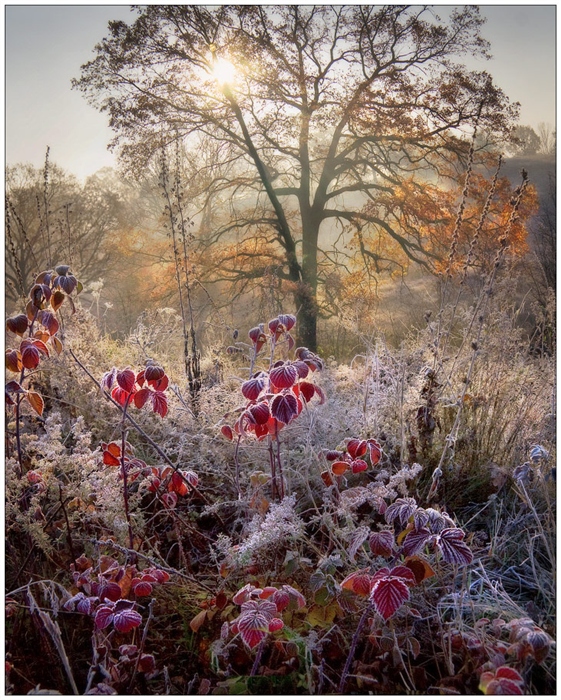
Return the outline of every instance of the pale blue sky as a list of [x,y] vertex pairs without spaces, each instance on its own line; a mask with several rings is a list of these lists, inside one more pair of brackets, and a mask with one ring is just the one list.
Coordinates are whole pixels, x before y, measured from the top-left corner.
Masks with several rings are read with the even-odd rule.
[[[6,159],[7,163],[30,162],[37,166],[42,165],[47,144],[51,147],[51,160],[81,178],[106,165],[115,165],[115,158],[105,149],[112,135],[106,117],[88,105],[80,93],[70,89],[70,78],[79,76],[79,66],[92,58],[94,45],[107,34],[107,21],[114,19],[129,19],[135,16],[126,5],[6,5],[5,9]],[[520,122],[537,128],[539,121],[555,125],[555,75],[556,5],[481,5],[482,13],[488,20],[481,33],[491,42],[492,61],[474,62],[472,67],[489,71],[511,99],[522,104]]]

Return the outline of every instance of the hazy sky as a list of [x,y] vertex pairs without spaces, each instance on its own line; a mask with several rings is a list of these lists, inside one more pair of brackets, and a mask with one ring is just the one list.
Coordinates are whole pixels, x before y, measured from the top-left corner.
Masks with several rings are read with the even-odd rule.
[[[43,165],[46,145],[51,147],[51,160],[81,178],[107,165],[115,165],[115,157],[105,148],[113,135],[107,124],[107,115],[101,114],[87,104],[81,93],[70,89],[71,78],[79,76],[80,65],[93,58],[93,47],[107,34],[107,22],[112,19],[130,19],[135,16],[126,5],[6,5],[5,10],[5,95],[6,159],[8,163],[29,162],[37,166]],[[482,13],[488,20],[482,31],[483,36],[490,41],[493,61],[473,62],[473,68],[487,70],[512,101],[521,102],[520,122],[536,127],[541,121],[555,126],[555,61],[556,5],[481,5]]]

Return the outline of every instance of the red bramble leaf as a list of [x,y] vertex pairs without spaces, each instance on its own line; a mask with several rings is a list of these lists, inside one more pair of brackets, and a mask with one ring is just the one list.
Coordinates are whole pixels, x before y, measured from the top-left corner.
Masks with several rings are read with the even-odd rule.
[[365,440],[361,440],[354,438],[347,443],[347,451],[351,458],[355,459],[362,456],[366,454],[367,448],[367,444]]
[[284,389],[292,387],[298,379],[298,373],[296,368],[289,364],[287,364],[271,370],[269,376],[271,383],[278,389]]
[[270,411],[268,403],[265,401],[260,402],[260,403],[250,407],[249,412],[255,423],[259,425],[263,425],[266,424],[270,417]]
[[241,387],[241,392],[245,398],[252,401],[256,400],[263,389],[265,385],[265,381],[263,376],[258,376],[244,382]]
[[151,394],[152,407],[154,412],[159,414],[163,418],[165,417],[168,411],[167,397],[161,391],[156,391]]
[[309,382],[301,381],[298,386],[300,393],[309,404],[314,395],[316,391],[315,385]]
[[147,388],[143,388],[134,393],[134,403],[137,409],[141,409],[145,404],[150,397],[152,391]]
[[298,403],[296,397],[290,393],[285,394],[280,394],[275,396],[272,402],[271,411],[272,416],[278,421],[287,424],[298,414]]
[[126,391],[119,386],[116,386],[111,393],[112,398],[120,405],[124,407],[130,400],[131,396],[132,396],[130,392]]
[[113,609],[114,608],[104,605],[97,608],[94,619],[94,622],[97,629],[104,629],[110,625],[113,620]]
[[367,441],[370,459],[372,466],[376,466],[380,460],[382,452],[381,447],[377,441],[373,439],[368,439]]
[[131,393],[134,389],[136,378],[135,374],[132,370],[128,368],[122,371],[117,372],[116,379],[117,383],[121,388],[124,392]]
[[116,603],[114,610],[113,623],[116,630],[121,633],[127,633],[141,624],[142,620],[141,614],[134,610],[128,605],[124,605],[132,603],[129,601],[121,600]]
[[364,569],[352,573],[349,575],[342,581],[341,586],[344,590],[349,590],[360,596],[368,596],[371,591],[373,581],[372,576],[368,573],[368,569]]
[[403,550],[406,555],[410,556],[419,553],[433,537],[430,531],[426,528],[421,528],[410,531],[405,538],[403,544]]
[[409,598],[409,588],[402,578],[389,575],[376,578],[373,583],[370,598],[374,605],[377,612],[387,621]]
[[237,619],[236,622],[243,642],[251,649],[259,644],[269,631],[269,621],[274,618],[269,618],[257,608],[244,611]]
[[354,459],[352,463],[351,464],[351,468],[353,473],[359,473],[366,470],[368,467],[368,465],[364,460],[360,459]]
[[284,626],[284,622],[279,618],[273,618],[269,623],[269,632],[274,632],[279,630],[283,628]]
[[232,429],[229,425],[225,425],[221,427],[221,432],[227,439],[232,440],[233,440],[233,433]]
[[372,552],[375,556],[382,556],[386,557],[391,555],[395,547],[395,540],[393,532],[390,530],[383,530],[378,532],[372,533],[369,539],[369,545]]
[[132,590],[137,597],[150,595],[153,591],[153,587],[149,581],[139,580],[135,581],[134,579],[131,585]]

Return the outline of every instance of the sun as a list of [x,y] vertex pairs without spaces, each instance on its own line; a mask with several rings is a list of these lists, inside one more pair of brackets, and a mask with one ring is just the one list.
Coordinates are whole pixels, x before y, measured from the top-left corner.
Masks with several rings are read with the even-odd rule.
[[236,76],[236,68],[231,62],[223,58],[216,59],[212,68],[213,75],[220,84],[223,85],[231,84],[234,80]]

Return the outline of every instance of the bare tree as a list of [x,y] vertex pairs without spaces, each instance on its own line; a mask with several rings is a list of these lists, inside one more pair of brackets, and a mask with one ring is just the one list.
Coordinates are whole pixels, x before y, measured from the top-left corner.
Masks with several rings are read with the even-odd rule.
[[548,155],[554,155],[556,147],[556,133],[548,123],[540,122],[538,126],[539,148],[539,152]]
[[107,181],[102,174],[90,177],[83,186],[71,175],[49,161],[47,156],[44,170],[38,170],[29,165],[8,166],[6,173],[6,234],[7,240],[6,273],[7,299],[14,302],[19,296],[25,296],[36,274],[61,263],[69,264],[85,285],[109,273],[118,263],[114,254],[115,233],[122,228],[124,206],[115,186]]
[[214,141],[212,161],[201,160],[197,173],[206,180],[204,211],[216,211],[216,202],[226,203],[219,221],[211,220],[210,239],[230,243],[231,257],[223,261],[223,272],[256,279],[270,268],[289,285],[299,317],[300,342],[315,350],[317,321],[322,306],[321,284],[335,265],[345,265],[344,250],[334,246],[334,237],[345,236],[355,247],[372,276],[411,259],[429,267],[436,256],[429,236],[442,212],[426,209],[427,183],[445,175],[452,176],[469,151],[469,138],[477,122],[480,128],[506,137],[517,112],[486,72],[468,72],[460,61],[465,54],[487,55],[487,45],[479,33],[483,21],[476,6],[453,10],[445,24],[428,7],[380,6],[190,6],[152,5],[139,10],[134,25],[111,21],[109,34],[96,48],[97,56],[84,66],[75,86],[109,116],[124,164],[139,174],[161,146],[180,138],[196,159]]

